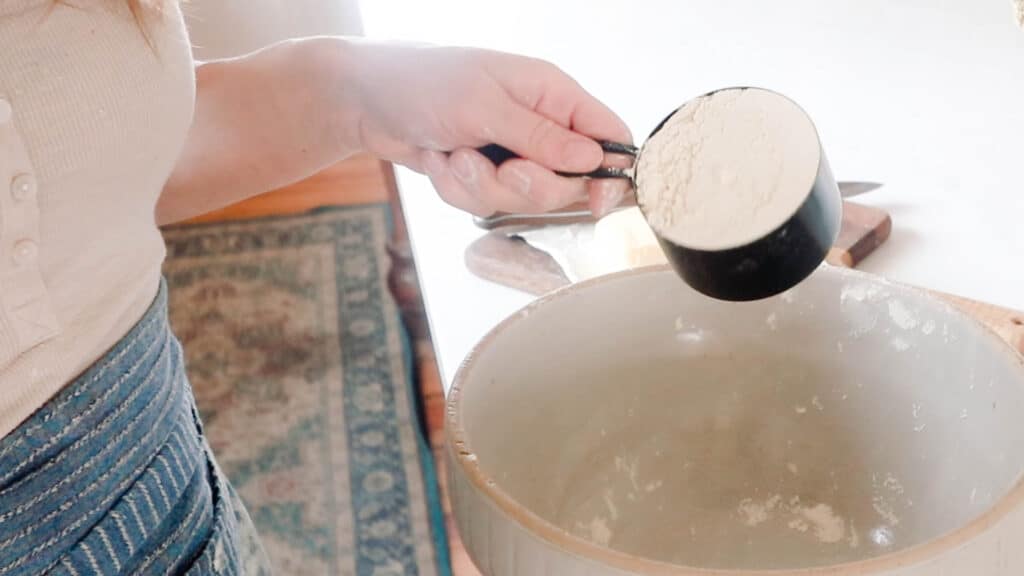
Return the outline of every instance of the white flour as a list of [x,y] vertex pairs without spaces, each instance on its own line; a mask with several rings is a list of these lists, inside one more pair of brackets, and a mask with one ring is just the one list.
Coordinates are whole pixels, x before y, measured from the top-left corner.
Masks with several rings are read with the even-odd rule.
[[799,511],[803,519],[813,527],[815,537],[820,541],[824,543],[836,543],[842,541],[846,533],[846,527],[843,518],[836,515],[831,507],[826,504],[817,504],[816,506],[803,508]]
[[893,324],[904,330],[909,330],[913,329],[918,325],[918,321],[915,315],[899,300],[890,300],[888,303],[889,316]]
[[900,352],[907,351],[912,347],[911,343],[904,339],[899,337],[893,337],[890,342],[891,346],[896,350]]
[[799,497],[793,497],[785,504],[781,495],[777,494],[763,501],[748,499],[741,501],[737,508],[737,513],[745,526],[752,528],[773,520],[782,521],[786,527],[794,531],[812,536],[818,541],[825,544],[837,544],[845,539],[851,548],[856,548],[859,544],[859,537],[851,525],[848,531],[846,520],[835,512],[829,504],[802,505]]
[[578,523],[577,528],[588,534],[590,539],[595,543],[603,546],[607,546],[611,542],[612,534],[606,520],[602,518],[594,518],[587,524]]
[[685,104],[645,145],[636,169],[638,195],[650,225],[665,238],[681,245],[701,249],[724,249],[744,244],[769,233],[787,220],[799,207],[813,184],[820,159],[820,149],[816,130],[807,115],[790,100],[773,92],[757,89],[733,89],[718,92]]
[[762,503],[755,502],[751,499],[747,499],[741,502],[738,508],[738,511],[745,525],[752,528],[769,520],[771,515],[781,502],[781,495],[776,495]]

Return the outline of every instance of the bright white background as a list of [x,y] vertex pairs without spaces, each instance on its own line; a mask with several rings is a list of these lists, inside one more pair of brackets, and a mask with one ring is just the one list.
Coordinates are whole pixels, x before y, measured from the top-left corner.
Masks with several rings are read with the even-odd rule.
[[[837,179],[882,181],[886,186],[862,200],[889,209],[895,223],[891,241],[861,267],[903,281],[1024,309],[1024,32],[1014,22],[1011,0],[571,0],[364,0],[361,5],[367,36],[487,47],[543,57],[557,63],[622,115],[639,141],[672,109],[696,94],[727,85],[760,85],[790,95],[814,117]],[[424,179],[403,171],[399,179],[445,382],[480,336],[530,297],[470,277],[462,263],[464,247],[479,234],[467,217],[440,203]]]

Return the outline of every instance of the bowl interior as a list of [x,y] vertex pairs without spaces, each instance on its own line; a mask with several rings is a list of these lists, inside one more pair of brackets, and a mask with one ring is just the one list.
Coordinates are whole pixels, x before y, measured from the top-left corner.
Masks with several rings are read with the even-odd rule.
[[516,502],[545,521],[588,541],[639,557],[691,567],[727,569],[788,569],[844,563],[898,551],[949,533],[978,517],[1015,486],[1024,468],[1024,372],[1018,358],[972,321],[917,291],[857,274],[822,268],[798,288],[774,298],[750,303],[726,303],[699,296],[666,269],[613,277],[559,295],[521,313],[485,343],[461,374],[457,416],[467,446],[483,473]]

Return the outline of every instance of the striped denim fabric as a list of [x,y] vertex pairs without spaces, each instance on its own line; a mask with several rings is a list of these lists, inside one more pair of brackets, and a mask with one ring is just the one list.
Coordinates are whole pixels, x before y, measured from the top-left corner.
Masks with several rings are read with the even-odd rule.
[[[239,557],[239,523],[250,522],[239,501],[217,470],[202,430],[184,370],[181,348],[168,327],[166,286],[162,283],[158,297],[140,322],[108,354],[0,442],[0,576],[51,574],[65,576],[137,574],[242,575],[241,565],[255,565],[249,573],[269,573],[262,555],[257,562]],[[251,534],[251,526],[244,525],[241,532]]]

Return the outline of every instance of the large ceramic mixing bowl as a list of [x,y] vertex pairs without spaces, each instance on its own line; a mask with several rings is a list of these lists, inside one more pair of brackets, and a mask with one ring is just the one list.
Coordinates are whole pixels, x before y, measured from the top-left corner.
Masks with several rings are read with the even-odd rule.
[[1024,573],[1024,364],[1019,356],[980,324],[922,292],[857,273],[823,268],[794,290],[761,302],[727,303],[697,295],[667,269],[649,269],[601,278],[552,294],[514,315],[485,337],[458,374],[448,405],[448,452],[454,510],[460,532],[474,561],[488,576],[733,575],[794,574],[936,576],[1018,576]]

